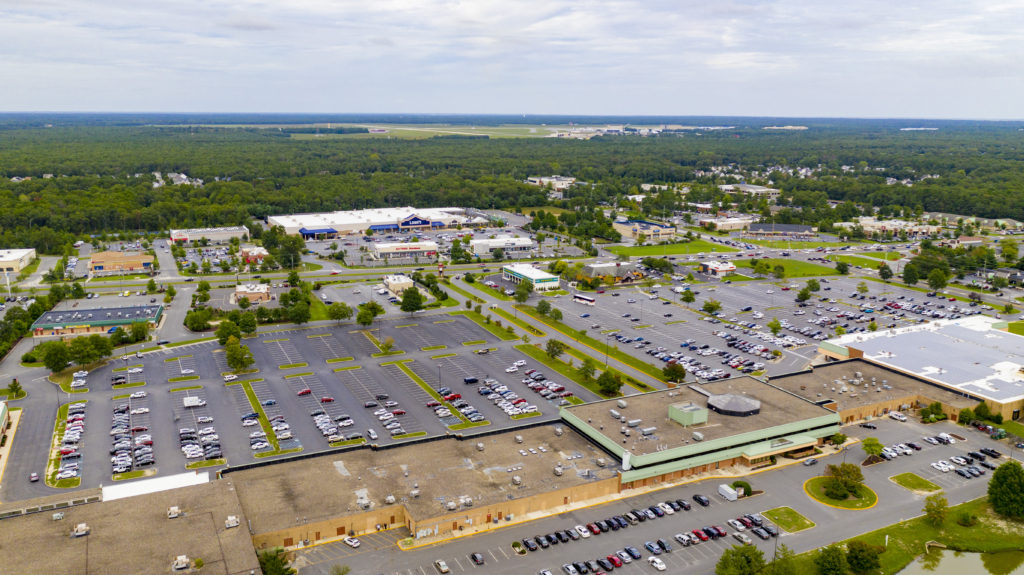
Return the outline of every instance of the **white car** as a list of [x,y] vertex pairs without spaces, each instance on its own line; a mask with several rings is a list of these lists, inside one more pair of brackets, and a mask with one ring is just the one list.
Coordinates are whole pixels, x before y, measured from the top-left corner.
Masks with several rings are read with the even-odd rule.
[[574,528],[581,537],[585,539],[591,537],[591,532],[585,526],[581,525],[576,525]]
[[343,540],[345,544],[353,548],[358,548],[361,543],[357,538],[351,537],[345,537]]
[[665,563],[659,558],[655,556],[651,556],[648,560],[649,564],[657,570],[660,571],[665,571],[666,567]]
[[516,366],[511,366],[507,368],[506,368],[505,372],[508,373],[513,373],[518,371],[518,367]]
[[127,371],[127,373],[132,374],[142,373],[144,368],[138,367],[135,368],[132,368]]
[[938,461],[930,464],[932,468],[933,468],[941,472],[948,472],[949,470],[948,466],[941,464],[944,462]]
[[130,414],[133,415],[139,415],[149,413],[149,408],[143,407],[139,408],[138,408],[131,410]]
[[674,509],[669,505],[668,504],[663,502],[658,504],[658,507],[664,511],[666,515],[670,515],[675,513]]
[[265,442],[256,442],[251,445],[251,450],[256,450],[265,448],[269,447],[269,443]]
[[223,380],[226,382],[233,381],[238,379],[238,376],[233,374],[228,374],[223,376]]
[[190,374],[194,374],[196,372],[192,369],[186,369],[182,369],[181,368],[180,373],[184,375]]
[[259,424],[258,420],[254,419],[246,419],[246,420],[242,422],[242,426],[245,427],[254,426]]
[[148,395],[146,391],[139,391],[131,394],[130,397],[132,399],[139,399],[144,398]]
[[88,376],[90,372],[86,371],[76,371],[78,372],[74,372],[73,376],[76,378],[83,378]]
[[521,359],[516,361],[512,364],[517,367],[522,367],[526,365],[526,361]]

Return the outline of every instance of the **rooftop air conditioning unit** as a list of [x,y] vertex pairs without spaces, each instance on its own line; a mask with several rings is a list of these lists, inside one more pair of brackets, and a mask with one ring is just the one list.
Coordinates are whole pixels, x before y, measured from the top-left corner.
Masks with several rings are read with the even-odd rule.
[[522,483],[522,478],[518,475],[514,475],[512,478],[512,483],[515,485],[521,485]]

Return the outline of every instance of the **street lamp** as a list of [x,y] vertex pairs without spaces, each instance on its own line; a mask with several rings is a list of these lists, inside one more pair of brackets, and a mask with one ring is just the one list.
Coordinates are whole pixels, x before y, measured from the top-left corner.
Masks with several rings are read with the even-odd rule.
[[437,380],[438,388],[439,390],[441,386],[441,372],[442,364],[438,363],[437,368],[438,366],[438,376]]

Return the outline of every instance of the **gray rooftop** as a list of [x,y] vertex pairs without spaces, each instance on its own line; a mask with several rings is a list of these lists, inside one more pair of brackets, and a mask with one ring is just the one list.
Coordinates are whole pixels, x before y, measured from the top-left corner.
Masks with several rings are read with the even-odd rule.
[[149,320],[153,320],[159,316],[162,305],[155,304],[139,306],[123,306],[107,308],[81,309],[75,309],[59,311],[50,311],[43,314],[33,323],[33,327],[54,326],[93,325],[118,321],[125,322]]

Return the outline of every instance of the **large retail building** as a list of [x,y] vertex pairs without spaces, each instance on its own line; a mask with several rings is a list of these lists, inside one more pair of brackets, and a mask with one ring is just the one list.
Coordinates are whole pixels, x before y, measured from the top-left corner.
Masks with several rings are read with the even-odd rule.
[[57,336],[68,337],[84,335],[113,333],[118,327],[128,330],[133,323],[146,322],[152,327],[158,326],[164,309],[161,304],[88,309],[69,309],[48,311],[42,314],[31,326],[34,337],[48,337]]
[[524,281],[529,282],[533,287],[533,291],[544,291],[558,289],[560,284],[559,277],[548,273],[538,269],[529,264],[511,264],[502,267],[502,276],[505,281],[509,281],[515,284],[518,284]]
[[233,226],[231,227],[184,229],[170,230],[170,239],[177,243],[182,243],[197,242],[204,239],[212,243],[225,243],[234,238],[241,240],[247,240],[249,237],[249,232],[247,228],[243,226]]
[[269,225],[283,227],[288,234],[299,234],[308,239],[329,239],[337,236],[453,228],[460,226],[482,226],[490,223],[486,218],[468,216],[463,208],[426,208],[398,207],[336,212],[271,216],[266,219]]
[[419,241],[417,242],[379,242],[373,244],[371,255],[374,259],[381,260],[386,260],[428,257],[433,257],[437,254],[438,246],[436,242],[430,241]]
[[123,252],[105,251],[92,254],[90,261],[90,271],[95,275],[116,274],[136,272],[151,272],[153,268],[154,256],[139,252]]

